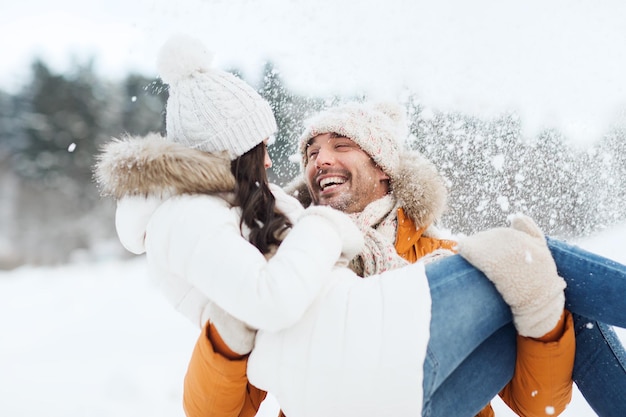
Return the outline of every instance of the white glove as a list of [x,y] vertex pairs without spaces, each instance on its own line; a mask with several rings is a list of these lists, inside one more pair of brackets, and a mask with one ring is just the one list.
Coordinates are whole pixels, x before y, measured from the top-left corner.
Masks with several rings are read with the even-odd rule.
[[364,246],[364,240],[363,235],[351,218],[346,214],[340,211],[327,206],[312,206],[305,209],[301,217],[310,216],[318,216],[323,218],[330,222],[334,230],[337,231],[342,242],[342,253],[340,258],[340,262],[345,265],[363,250]]
[[256,331],[241,321],[232,316],[216,304],[209,300],[204,309],[204,316],[208,316],[209,320],[219,333],[222,339],[232,351],[240,355],[245,355],[251,352],[254,346]]
[[275,198],[276,204],[276,208],[287,217],[292,224],[295,224],[304,211],[304,208],[300,202],[294,197],[286,193],[282,188],[275,184],[270,183],[269,186],[270,190]]
[[511,307],[514,323],[520,335],[537,338],[543,336],[555,327],[563,313],[565,281],[557,273],[557,269],[542,232],[532,219],[523,215],[517,215],[511,221],[511,228],[495,228],[461,239],[458,244],[459,254],[486,275],[489,280],[493,282],[507,304]]

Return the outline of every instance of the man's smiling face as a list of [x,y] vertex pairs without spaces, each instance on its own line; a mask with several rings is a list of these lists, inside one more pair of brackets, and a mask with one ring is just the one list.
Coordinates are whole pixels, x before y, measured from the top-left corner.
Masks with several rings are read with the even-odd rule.
[[307,143],[306,156],[305,179],[314,204],[319,205],[327,205],[347,213],[361,212],[368,204],[386,195],[389,190],[389,178],[355,142],[348,138],[331,133],[326,133],[314,137]]

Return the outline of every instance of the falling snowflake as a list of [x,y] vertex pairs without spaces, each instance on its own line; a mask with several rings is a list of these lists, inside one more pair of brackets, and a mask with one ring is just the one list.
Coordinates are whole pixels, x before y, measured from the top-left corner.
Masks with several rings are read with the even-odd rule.
[[498,171],[501,172],[504,170],[505,159],[505,155],[501,154],[494,156],[491,161],[492,166]]
[[525,262],[529,264],[533,262],[533,258],[531,253],[530,251],[526,251],[525,254],[525,259],[524,257]]
[[510,204],[508,198],[505,196],[499,196],[496,201],[497,201],[497,203],[500,207],[502,211],[506,212],[509,210],[510,206]]

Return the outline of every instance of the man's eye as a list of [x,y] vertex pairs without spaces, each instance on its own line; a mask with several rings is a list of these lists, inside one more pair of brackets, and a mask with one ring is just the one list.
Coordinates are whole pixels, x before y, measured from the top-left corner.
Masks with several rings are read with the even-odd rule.
[[308,153],[308,159],[310,159],[316,156],[318,152],[316,151],[312,151]]

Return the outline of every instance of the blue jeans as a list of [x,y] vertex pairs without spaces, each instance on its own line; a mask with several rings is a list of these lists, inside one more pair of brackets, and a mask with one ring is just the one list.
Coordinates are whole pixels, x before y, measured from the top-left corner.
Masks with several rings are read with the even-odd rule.
[[576,354],[573,375],[573,379],[581,393],[599,417],[626,416],[626,402],[624,398],[626,391],[626,351],[610,325],[626,328],[626,266],[556,240],[548,238],[548,244],[556,264],[558,272],[567,282],[565,307],[573,313],[576,337]]
[[[426,272],[429,280],[432,302],[431,333],[424,368],[424,405],[423,416],[431,417],[458,416],[475,416],[513,377],[516,354],[516,333],[509,308],[494,287],[483,274],[458,255],[427,265]],[[557,240],[548,239],[548,245],[556,262],[559,273],[567,282],[566,307],[574,314],[577,349],[574,370],[574,380],[583,395],[597,414],[602,417],[626,416],[626,402],[622,399],[626,389],[626,354],[619,340],[608,325],[626,326],[626,267]]]

